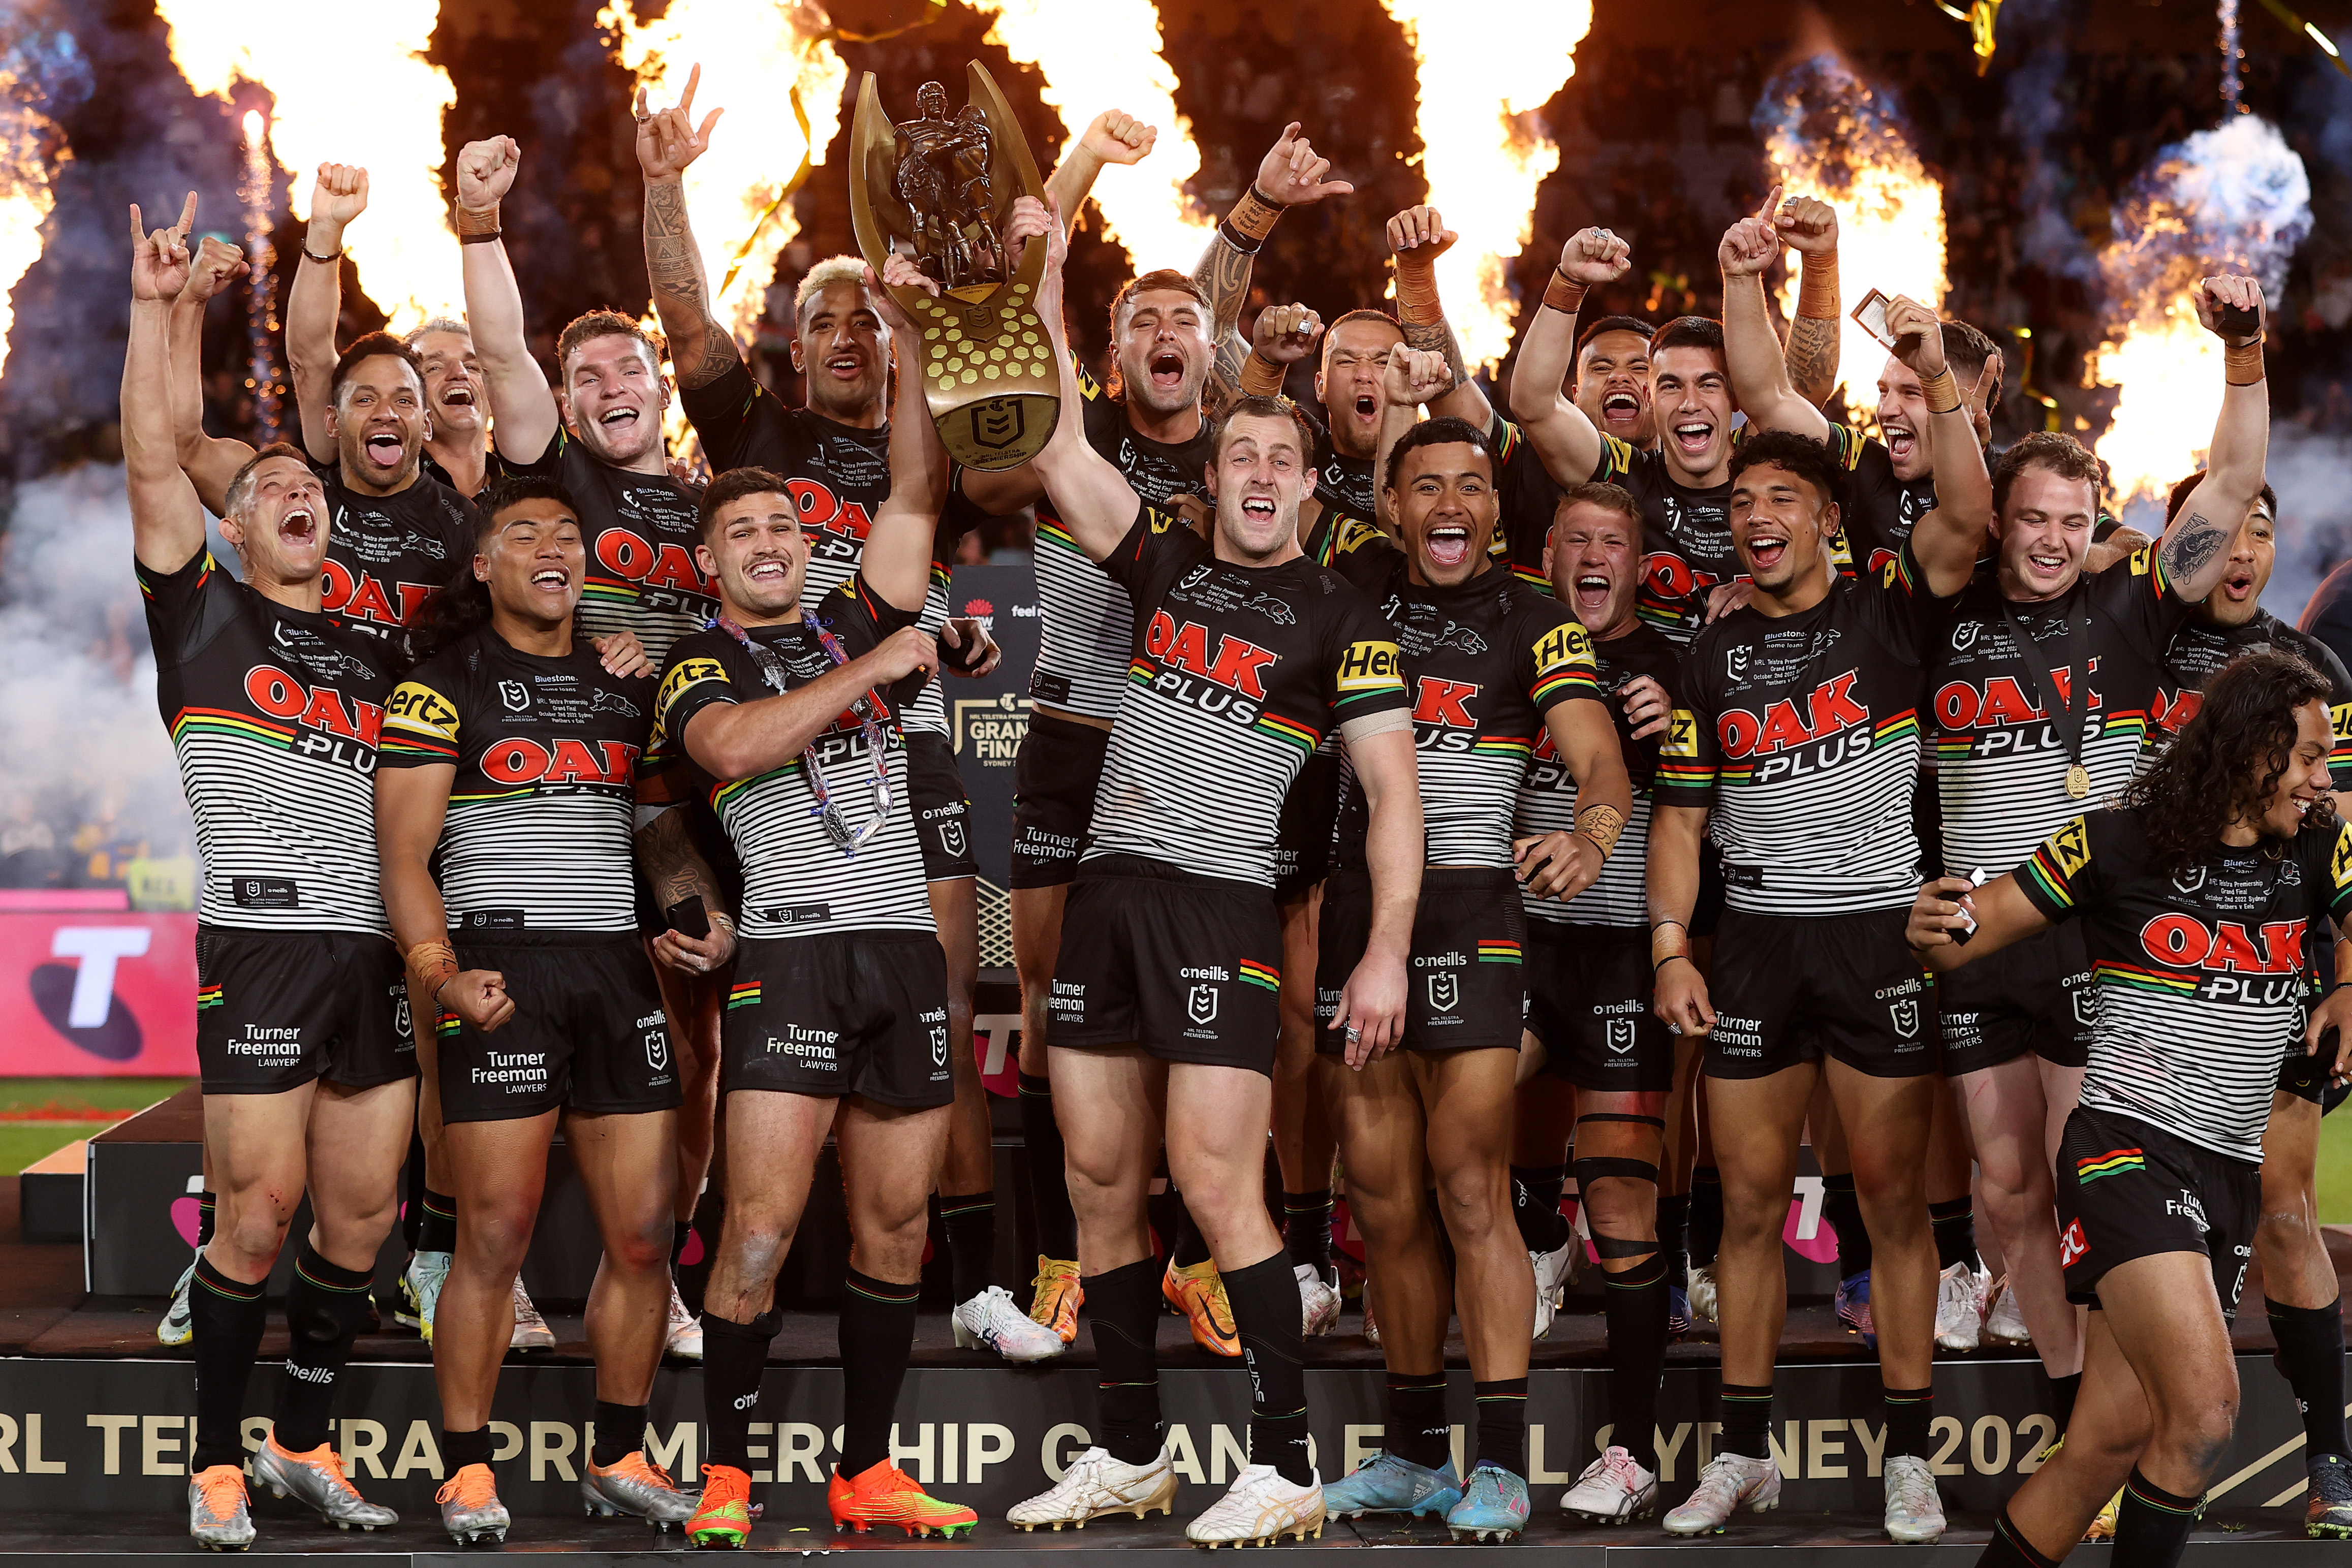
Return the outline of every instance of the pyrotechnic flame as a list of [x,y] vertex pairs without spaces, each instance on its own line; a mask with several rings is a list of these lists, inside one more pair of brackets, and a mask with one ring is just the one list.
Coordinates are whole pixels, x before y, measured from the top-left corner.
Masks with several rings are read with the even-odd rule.
[[1381,0],[1403,31],[1417,58],[1417,126],[1429,198],[1461,237],[1436,263],[1437,282],[1450,320],[1472,367],[1492,366],[1508,352],[1517,306],[1507,289],[1508,268],[1529,239],[1536,189],[1559,163],[1559,153],[1538,113],[1574,73],[1573,51],[1591,28],[1591,0],[1561,0],[1512,7],[1507,32],[1497,35],[1493,13],[1453,0]]
[[[1003,47],[1013,61],[1040,68],[1040,95],[1075,140],[1102,110],[1117,108],[1159,129],[1153,153],[1139,164],[1103,168],[1093,191],[1108,236],[1124,246],[1137,272],[1166,267],[1189,271],[1214,226],[1214,217],[1202,210],[1185,190],[1201,165],[1191,123],[1174,106],[1175,73],[1164,58],[1158,10],[1152,0],[974,0],[978,8],[996,16],[986,41]],[[915,82],[887,84],[886,105],[897,119],[908,112]],[[952,98],[961,83],[949,82]]]
[[16,90],[19,84],[12,79],[0,82],[0,371],[5,371],[8,334],[13,323],[12,290],[40,256],[44,246],[42,228],[54,201],[44,149],[55,145],[58,163],[68,158],[54,122],[20,100]]
[[[1927,174],[1908,138],[1896,96],[1856,77],[1839,56],[1823,52],[1782,72],[1769,82],[1752,117],[1788,196],[1816,196],[1837,210],[1840,228],[1839,270],[1843,323],[1840,358],[1841,385],[1872,387],[1887,357],[1885,348],[1851,319],[1851,310],[1874,287],[1887,295],[1905,294],[1939,308],[1946,291],[1946,237],[1940,184]],[[1796,268],[1793,258],[1779,295],[1783,312],[1793,312]]]
[[2240,113],[2162,150],[2118,204],[2113,223],[2117,240],[2100,258],[2110,316],[2106,340],[2086,366],[2087,384],[2121,389],[2113,417],[2095,451],[2109,467],[2113,503],[2119,508],[2136,500],[2161,500],[2173,482],[2201,462],[2223,396],[2222,345],[2198,323],[2192,296],[2200,278],[2227,271],[2255,277],[2275,310],[2289,260],[2312,226],[2309,182],[2303,163],[2270,122]]
[[[798,229],[789,201],[778,201],[803,160],[821,163],[839,125],[846,68],[826,37],[824,16],[807,8],[765,0],[673,0],[661,17],[640,23],[627,0],[614,0],[599,16],[600,25],[615,30],[619,58],[658,109],[677,104],[696,65],[702,68],[693,112],[698,124],[713,107],[726,110],[709,146],[686,172],[684,184],[709,288],[720,291],[732,269],[735,282],[712,302],[713,313],[745,331],[758,320],[779,249]],[[805,127],[794,110],[794,94],[806,116]]]
[[439,177],[445,160],[441,117],[456,98],[446,73],[423,58],[437,19],[438,0],[386,0],[341,25],[325,26],[316,5],[302,0],[158,0],[157,11],[169,26],[172,57],[195,93],[226,96],[237,78],[267,86],[275,99],[267,131],[275,161],[295,174],[291,200],[295,216],[307,217],[316,166],[328,161],[365,166],[370,173],[370,206],[345,238],[362,286],[399,331],[436,315],[462,315],[461,266]]

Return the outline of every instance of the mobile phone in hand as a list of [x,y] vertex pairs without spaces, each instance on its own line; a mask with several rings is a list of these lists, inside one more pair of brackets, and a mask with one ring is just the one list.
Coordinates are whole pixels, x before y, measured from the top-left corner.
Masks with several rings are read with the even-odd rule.
[[698,941],[708,939],[711,929],[704,900],[698,895],[694,895],[664,910],[664,921],[668,929]]

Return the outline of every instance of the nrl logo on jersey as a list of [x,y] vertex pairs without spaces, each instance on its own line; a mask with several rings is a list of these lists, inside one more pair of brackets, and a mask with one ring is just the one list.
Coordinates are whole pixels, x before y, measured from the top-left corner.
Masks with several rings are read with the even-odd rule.
[[497,685],[506,710],[520,713],[529,710],[530,694],[526,685],[519,680],[500,680]]
[[1734,682],[1745,682],[1750,664],[1751,648],[1741,645],[1727,651],[1727,675],[1728,679]]
[[1974,620],[1964,620],[1955,624],[1951,637],[1951,645],[1956,652],[1968,652],[1978,640],[1981,628],[1981,623]]
[[2183,871],[2175,873],[2171,879],[2176,889],[2183,895],[2194,895],[2202,889],[2206,881],[2207,868],[2200,866]]
[[947,1029],[942,1026],[932,1026],[929,1032],[931,1058],[935,1066],[944,1066],[947,1060],[949,1037]]

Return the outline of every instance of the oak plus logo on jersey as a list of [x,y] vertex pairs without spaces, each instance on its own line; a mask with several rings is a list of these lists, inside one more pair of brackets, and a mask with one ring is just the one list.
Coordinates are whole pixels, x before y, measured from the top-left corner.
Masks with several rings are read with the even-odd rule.
[[1780,698],[1760,712],[1746,709],[1727,709],[1717,717],[1718,744],[1726,760],[1762,759],[1754,774],[1759,783],[1782,776],[1805,776],[1871,750],[1874,738],[1870,710],[1854,693],[1859,672],[1850,670],[1816,686],[1805,699]]
[[[2016,677],[2002,675],[1974,682],[1963,679],[1948,681],[1935,691],[1932,705],[1936,721],[1945,731],[1983,731],[1973,750],[1979,756],[2063,750],[2063,744],[2044,709],[2032,699]],[[2102,697],[2095,688],[2087,693],[2087,708],[2082,713],[2084,740],[2095,739],[2103,732]],[[2071,666],[2056,666],[2051,673],[2070,711],[2074,709]],[[2100,661],[2095,655],[2085,661],[2090,675],[2096,676]]]
[[2264,922],[2251,931],[2242,922],[2223,921],[2210,924],[2185,913],[2168,912],[2146,921],[2139,934],[2143,952],[2155,963],[2175,970],[2206,970],[2213,976],[2196,984],[2196,994],[2209,1000],[2232,1000],[2265,1005],[2292,1002],[2296,998],[2301,979],[2305,926],[2304,920]]
[[[1277,661],[1277,654],[1231,634],[1219,634],[1213,658],[1209,651],[1209,629],[1189,620],[1180,623],[1164,610],[1155,612],[1146,632],[1146,653],[1161,666],[1149,679],[1150,689],[1181,700],[1207,713],[1223,713],[1244,724],[1255,721],[1265,697],[1265,671]],[[1204,689],[1188,676],[1208,683]]]
[[379,626],[406,626],[436,590],[435,585],[394,582],[389,590],[363,569],[357,572],[331,557],[322,567],[322,608],[331,615]]
[[1467,706],[1482,690],[1481,683],[1454,680],[1426,675],[1418,677],[1413,718],[1417,731],[1430,726],[1428,732],[1417,734],[1417,743],[1423,749],[1459,751],[1472,749],[1477,742],[1477,723]]
[[699,571],[687,543],[667,540],[656,544],[628,527],[606,527],[596,537],[593,554],[602,574],[593,574],[583,589],[583,598],[591,602],[615,598],[648,600],[656,605],[683,605],[688,599],[707,601],[716,597],[716,584]]
[[385,709],[373,702],[349,699],[331,686],[310,686],[273,665],[256,665],[249,669],[244,682],[247,697],[265,716],[291,723],[291,731],[265,726],[275,732],[261,738],[298,753],[363,772],[373,771]]
[[630,784],[638,747],[616,741],[587,742],[564,738],[547,744],[522,737],[497,742],[484,752],[480,764],[483,774],[494,783],[509,785],[576,785],[624,787]]

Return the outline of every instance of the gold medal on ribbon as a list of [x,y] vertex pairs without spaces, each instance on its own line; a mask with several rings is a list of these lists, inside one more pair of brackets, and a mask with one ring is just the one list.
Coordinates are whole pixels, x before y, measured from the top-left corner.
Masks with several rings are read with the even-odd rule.
[[2078,763],[2069,766],[2066,772],[2064,786],[2068,798],[2079,800],[2086,796],[2090,788],[2090,775],[2086,767]]

